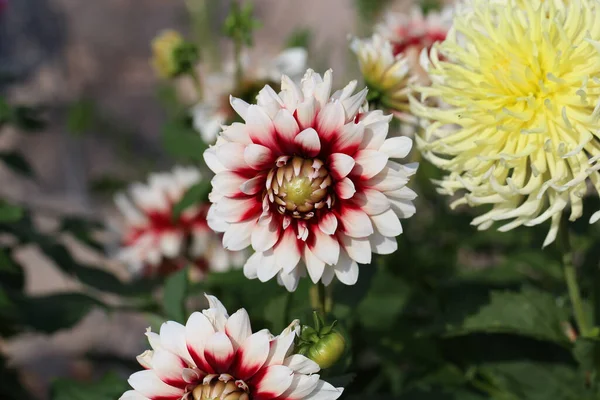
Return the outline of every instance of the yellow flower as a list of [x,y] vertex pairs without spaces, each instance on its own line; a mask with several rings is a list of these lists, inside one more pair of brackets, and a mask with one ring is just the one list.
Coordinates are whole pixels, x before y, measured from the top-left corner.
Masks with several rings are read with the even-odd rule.
[[158,36],[153,39],[151,44],[153,56],[151,62],[157,74],[161,77],[168,79],[177,76],[180,72],[179,63],[176,56],[176,51],[185,44],[184,38],[176,31],[172,30],[166,30],[161,32]]
[[600,13],[595,12],[597,0],[579,0],[566,3],[561,0],[543,1],[539,0],[491,2],[487,0],[470,0],[456,14],[453,30],[446,41],[434,47],[429,72],[433,82],[432,86],[417,88],[423,97],[438,97],[450,106],[445,109],[431,108],[411,98],[411,106],[414,113],[424,119],[427,128],[418,142],[425,156],[437,166],[449,172],[439,183],[439,193],[454,195],[457,191],[462,195],[452,205],[491,205],[491,210],[474,219],[472,224],[486,230],[496,221],[511,220],[500,227],[503,232],[522,225],[533,226],[551,219],[551,228],[543,245],[554,242],[563,212],[570,205],[570,221],[581,217],[588,181],[600,192],[600,104],[600,44]]

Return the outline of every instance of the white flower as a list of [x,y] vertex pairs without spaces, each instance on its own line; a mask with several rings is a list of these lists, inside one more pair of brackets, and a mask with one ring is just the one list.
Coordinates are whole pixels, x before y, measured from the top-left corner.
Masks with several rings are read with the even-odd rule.
[[207,225],[206,216],[208,209],[208,204],[190,207],[183,212],[177,220],[173,220],[173,206],[178,203],[189,188],[202,180],[200,173],[196,168],[177,167],[170,173],[159,173],[151,174],[147,184],[135,183],[129,187],[129,196],[122,193],[115,196],[115,202],[125,219],[122,231],[122,247],[117,257],[131,266],[135,273],[152,276],[158,274],[168,273],[182,268],[191,261],[198,267],[196,273],[204,274],[207,270],[222,271],[229,269],[233,265],[240,265],[245,261],[243,252],[231,252],[222,248],[220,235],[215,234]]
[[145,370],[130,375],[129,382],[133,389],[124,393],[119,400],[226,400],[336,400],[342,393],[344,388],[336,388],[319,378],[319,365],[300,354],[293,354],[294,342],[298,328],[298,321],[295,321],[278,336],[273,336],[267,329],[252,333],[249,316],[243,308],[230,316],[219,300],[212,296],[207,296],[211,308],[191,314],[185,326],[170,320],[161,326],[159,334],[150,331],[146,333],[152,350],[148,350],[137,358]]
[[306,49],[299,47],[285,49],[276,57],[265,64],[256,67],[250,66],[247,56],[243,60],[245,75],[240,87],[236,87],[235,73],[233,65],[228,65],[223,73],[210,75],[204,80],[203,101],[193,107],[192,112],[194,128],[199,132],[206,143],[214,143],[222,125],[231,123],[236,116],[229,104],[229,94],[234,94],[249,101],[254,101],[254,97],[265,84],[272,85],[280,80],[280,76],[284,74],[298,80],[306,69],[307,55]]
[[399,218],[411,217],[415,211],[412,201],[417,195],[406,186],[410,176],[416,172],[416,164],[404,165],[390,160],[405,157],[411,149],[412,139],[404,137],[386,139],[391,118],[380,111],[359,112],[367,94],[366,88],[354,95],[356,80],[331,95],[332,77],[331,69],[322,76],[308,69],[299,87],[288,76],[283,76],[279,95],[268,85],[259,92],[256,106],[232,97],[231,105],[245,122],[225,127],[216,144],[204,153],[206,163],[216,174],[212,181],[213,189],[209,198],[213,203],[207,217],[209,225],[217,231],[224,232],[223,245],[232,251],[251,245],[255,251],[243,268],[246,276],[266,281],[274,277],[290,291],[295,290],[300,277],[309,274],[314,283],[321,281],[327,285],[336,277],[344,284],[353,285],[358,279],[358,263],[370,264],[372,253],[389,254],[398,249],[395,237],[403,233]]

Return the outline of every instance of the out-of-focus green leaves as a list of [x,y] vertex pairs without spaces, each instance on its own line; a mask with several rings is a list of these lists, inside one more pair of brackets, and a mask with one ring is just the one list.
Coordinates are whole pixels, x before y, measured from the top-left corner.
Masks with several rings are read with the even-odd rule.
[[0,247],[0,281],[4,286],[14,290],[22,291],[24,284],[24,273],[23,268],[14,258],[12,254],[12,249],[7,247]]
[[51,391],[51,400],[113,400],[119,398],[129,387],[126,380],[113,373],[109,373],[96,382],[80,382],[70,379],[58,379],[52,384]]
[[45,122],[41,115],[41,110],[38,108],[19,105],[15,106],[9,104],[2,98],[0,98],[0,126],[7,124],[12,125],[24,132],[35,132],[44,128]]
[[168,154],[178,160],[185,161],[198,161],[203,162],[203,153],[207,146],[202,140],[198,132],[195,131],[187,121],[170,121],[163,127],[162,134],[162,139],[164,147]]
[[23,209],[20,207],[6,203],[0,199],[0,223],[9,223],[17,221],[23,217]]
[[596,338],[589,338],[579,337],[576,342],[573,351],[574,356],[580,364],[583,370],[589,372],[593,372],[597,375],[600,371],[600,339]]
[[186,306],[185,304],[188,292],[189,282],[188,276],[189,272],[188,268],[184,268],[170,275],[166,280],[164,286],[163,301],[162,305],[165,313],[169,319],[184,323],[187,317]]
[[172,219],[177,220],[181,214],[183,212],[188,208],[199,203],[207,201],[209,192],[210,192],[211,188],[210,182],[204,181],[196,184],[190,187],[186,192],[179,202],[174,205]]
[[67,114],[67,128],[70,133],[77,136],[82,135],[96,124],[96,110],[94,102],[88,99],[82,99],[71,104]]
[[101,301],[81,293],[62,293],[53,295],[30,297],[21,297],[17,302],[20,312],[20,317],[22,324],[29,328],[39,332],[48,333],[53,333],[59,330],[70,328],[76,324],[88,314],[93,308],[100,307],[105,307]]
[[34,397],[22,386],[17,371],[9,367],[6,359],[0,354],[0,398],[4,400],[11,400],[30,399]]
[[289,36],[286,41],[285,46],[287,48],[301,47],[307,49],[310,47],[310,43],[312,39],[312,32],[307,28],[301,28],[293,31]]
[[0,153],[0,159],[4,164],[6,166],[12,170],[12,171],[28,178],[33,178],[34,174],[33,170],[28,162],[22,155],[22,154],[16,151],[5,151]]
[[261,27],[261,23],[253,17],[254,10],[254,6],[252,2],[245,2],[241,7],[237,0],[231,2],[231,9],[224,23],[223,30],[226,35],[236,42],[249,47],[253,45],[253,31]]

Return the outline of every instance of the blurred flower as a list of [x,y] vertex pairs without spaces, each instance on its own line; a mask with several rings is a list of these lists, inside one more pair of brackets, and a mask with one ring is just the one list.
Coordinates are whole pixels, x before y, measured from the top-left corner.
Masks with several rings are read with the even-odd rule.
[[306,50],[300,47],[296,47],[285,50],[268,63],[258,67],[250,66],[246,57],[244,61],[244,79],[238,83],[235,77],[234,65],[228,65],[223,73],[208,75],[204,81],[203,101],[195,106],[192,110],[195,128],[199,131],[206,143],[214,143],[222,126],[236,121],[237,115],[229,103],[229,95],[234,96],[248,102],[254,102],[259,91],[267,84],[278,90],[278,83],[282,75],[289,75],[294,81],[299,80],[306,68],[307,56]]
[[[412,102],[414,114],[432,120],[419,144],[425,156],[434,164],[449,172],[440,183],[440,193],[451,195],[460,192],[465,193],[451,205],[491,205],[492,209],[471,222],[480,229],[487,229],[496,221],[513,220],[499,228],[502,232],[522,225],[533,226],[552,219],[551,228],[543,245],[555,240],[562,214],[570,204],[570,221],[577,220],[582,214],[582,198],[587,191],[586,182],[588,178],[598,191],[600,187],[600,142],[599,138],[600,62],[600,28],[594,8],[598,1],[582,0],[565,5],[561,2],[532,0],[526,6],[515,0],[491,3],[487,0],[467,1],[453,22],[455,30],[446,41],[433,49],[431,71],[434,86],[419,88],[423,96],[438,96],[449,105],[449,109],[440,110]],[[436,54],[452,58],[452,63],[441,60]],[[445,130],[450,125],[459,126],[457,130]]]
[[298,321],[295,321],[278,336],[273,336],[267,329],[252,333],[249,316],[244,309],[240,309],[230,317],[221,302],[213,296],[207,296],[211,308],[191,314],[185,326],[170,320],[161,326],[159,335],[150,331],[146,332],[151,349],[138,356],[138,362],[146,369],[130,375],[129,382],[133,389],[123,394],[119,400],[146,400],[150,399],[173,400],[249,400],[254,399],[267,400],[271,399],[284,400],[334,400],[341,396],[344,388],[336,388],[319,378],[319,365],[304,356],[294,353],[294,341],[297,335]]
[[138,183],[131,185],[128,196],[122,193],[115,197],[116,204],[125,218],[125,226],[122,232],[122,247],[117,257],[131,267],[134,273],[150,276],[165,274],[181,269],[191,262],[196,268],[194,274],[200,278],[208,271],[224,271],[235,265],[240,266],[245,260],[243,252],[233,252],[223,249],[220,235],[215,234],[207,225],[206,216],[209,206],[205,204],[189,207],[175,220],[173,214],[173,206],[178,203],[189,188],[202,180],[198,169],[177,167],[170,173],[159,173],[151,174],[146,185]]
[[172,30],[165,30],[152,40],[151,44],[153,55],[152,64],[157,74],[161,77],[167,79],[173,78],[192,71],[199,58],[195,45],[185,41],[183,37],[176,31]]
[[416,165],[402,165],[389,158],[404,158],[409,152],[413,142],[408,138],[386,139],[391,118],[380,111],[359,112],[367,94],[366,88],[353,96],[356,80],[331,95],[332,73],[328,70],[323,77],[308,69],[299,87],[288,76],[283,76],[279,95],[269,85],[262,89],[257,97],[257,106],[232,96],[231,105],[245,122],[225,126],[215,145],[205,152],[204,159],[216,175],[212,180],[213,188],[209,198],[213,203],[208,213],[208,223],[214,230],[225,233],[223,240],[224,247],[235,251],[251,244],[255,251],[244,267],[245,276],[266,281],[274,277],[290,291],[295,290],[299,280],[307,271],[314,283],[321,281],[327,285],[336,277],[344,284],[353,285],[358,279],[358,263],[370,264],[372,252],[388,255],[397,249],[396,236],[403,232],[399,219],[409,217],[416,212],[411,201],[417,195],[405,186],[410,176],[416,172]]

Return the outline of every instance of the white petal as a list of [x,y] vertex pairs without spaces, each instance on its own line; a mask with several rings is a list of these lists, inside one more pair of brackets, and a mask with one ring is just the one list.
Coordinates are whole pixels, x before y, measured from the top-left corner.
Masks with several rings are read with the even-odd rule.
[[217,213],[225,222],[234,223],[241,222],[254,217],[261,211],[262,207],[255,197],[237,198],[233,198],[223,197],[217,204]]
[[167,321],[161,325],[160,332],[160,338],[161,346],[185,360],[191,362],[191,358],[186,346],[186,331],[184,326],[174,321]]
[[341,234],[339,236],[343,247],[347,252],[349,257],[359,263],[366,264],[370,264],[372,256],[369,238],[354,238]]
[[221,132],[221,136],[226,139],[230,142],[235,142],[244,144],[248,144],[252,143],[250,138],[246,130],[246,125],[238,122],[234,122],[234,123],[228,126],[223,127],[223,131]]
[[284,360],[289,354],[293,349],[294,340],[296,336],[296,334],[294,330],[289,329],[284,331],[270,342],[270,347],[269,356],[266,362],[266,365],[277,365],[282,364]]
[[225,249],[232,251],[239,251],[244,249],[249,246],[252,232],[256,226],[256,220],[250,218],[250,220],[238,223],[231,224],[223,236],[222,244]]
[[319,380],[319,375],[309,375],[311,376],[295,374],[292,383],[289,388],[280,397],[280,399],[289,400],[301,400],[314,391],[318,384]]
[[331,266],[326,265],[322,275],[321,282],[326,286],[327,286],[332,282],[335,275],[334,268]]
[[319,221],[318,225],[321,231],[328,235],[332,235],[336,232],[338,224],[337,219],[334,214],[330,212],[323,215]]
[[390,201],[392,208],[399,218],[409,218],[415,214],[416,210],[415,205],[409,200],[403,200],[390,198]]
[[280,240],[274,248],[275,260],[276,264],[283,269],[284,272],[288,273],[294,269],[300,260],[301,256],[298,240],[294,231],[292,228],[287,228],[284,232]]
[[263,375],[260,380],[256,383],[256,396],[260,398],[276,398],[289,388],[293,379],[293,371],[288,367],[281,365],[273,365],[266,368],[262,371]]
[[274,160],[274,156],[272,152],[269,148],[262,145],[256,144],[251,144],[246,147],[244,154],[244,158],[246,163],[252,168],[256,170],[263,170],[272,167]]
[[346,116],[346,121],[350,121],[354,119],[360,108],[364,103],[368,93],[368,89],[364,87],[361,91],[351,97],[343,100],[343,105],[345,110]]
[[226,334],[228,335],[232,343],[233,347],[237,350],[240,346],[252,333],[251,325],[250,320],[248,314],[246,310],[242,308],[231,315],[226,324],[225,329]]
[[166,257],[170,258],[174,258],[178,256],[183,244],[183,232],[169,231],[171,232],[165,232],[161,235],[160,240],[160,247],[162,252]]
[[345,200],[353,197],[356,192],[355,186],[352,180],[346,177],[336,183],[334,187],[335,192],[338,197]]
[[311,374],[316,373],[320,371],[320,367],[317,363],[302,355],[298,354],[295,354],[288,357],[284,360],[283,364],[289,367],[297,373],[302,374]]
[[249,379],[257,373],[264,365],[269,355],[270,345],[269,347],[270,337],[270,333],[266,330],[262,330],[248,337],[243,343],[239,349],[236,356],[236,368],[235,375],[236,379],[246,380]]
[[280,138],[284,139],[286,141],[291,143],[296,135],[297,135],[300,129],[296,120],[288,109],[280,109],[276,115],[273,121],[276,130]]
[[319,136],[316,131],[312,128],[307,128],[298,134],[294,139],[294,143],[298,145],[304,154],[309,157],[314,157],[319,153],[321,149],[321,145],[320,141]]
[[355,159],[343,153],[335,153],[330,155],[328,161],[329,167],[329,171],[335,180],[340,180],[344,178],[351,172],[355,165]]
[[245,276],[249,279],[256,279],[258,276],[258,268],[261,263],[263,257],[261,252],[257,252],[250,256],[243,267],[244,276]]
[[370,217],[376,229],[383,235],[389,237],[394,237],[400,235],[402,232],[402,227],[400,222],[397,216],[393,210],[390,209],[379,215],[373,215]]
[[281,271],[278,276],[278,282],[284,286],[290,293],[296,290],[299,283],[300,277],[300,272],[301,268],[296,268],[289,272]]
[[313,126],[315,120],[316,110],[316,100],[312,97],[311,97],[297,105],[296,113],[298,122],[301,129],[305,129]]
[[277,146],[273,123],[267,113],[260,107],[256,105],[250,105],[246,117],[246,121],[247,131],[254,144],[259,144],[271,148],[276,148]]
[[305,246],[304,253],[304,259],[308,273],[313,283],[318,283],[322,276],[325,268],[325,263],[313,254],[310,250],[308,246]]
[[389,158],[404,158],[409,154],[413,144],[412,140],[408,137],[393,137],[385,140],[379,151],[387,154]]
[[382,171],[385,167],[388,161],[388,156],[384,153],[374,150],[369,149],[365,150],[361,150],[355,154],[354,159],[355,157],[356,164],[353,171],[361,176],[362,179],[370,179]]
[[[216,297],[211,295],[205,294],[205,298],[206,298],[209,304],[209,308],[215,310],[218,315],[226,319],[229,317],[228,313],[226,309],[219,299]],[[219,328],[216,325],[215,328]]]
[[213,146],[209,148],[203,153],[203,157],[205,162],[209,169],[215,173],[218,173],[226,170],[225,166],[222,165],[218,159],[216,152],[216,147]]
[[352,122],[345,125],[341,128],[339,133],[336,138],[332,147],[335,152],[339,153],[354,154],[361,144],[364,137],[364,133],[365,129],[363,124],[356,124]]
[[386,237],[377,232],[370,236],[369,235],[369,239],[373,253],[384,255],[390,254],[396,251],[398,247],[397,241],[395,237]]
[[263,253],[262,262],[258,267],[257,271],[257,275],[258,279],[262,282],[266,282],[274,277],[282,268],[276,264],[274,254],[272,250],[267,250],[269,251]]
[[249,104],[243,100],[230,96],[230,102],[231,106],[238,115],[244,120],[246,120],[249,106]]
[[210,228],[216,232],[225,232],[229,226],[229,224],[223,218],[218,215],[217,210],[217,204],[212,204],[209,208],[207,215],[207,223]]
[[240,187],[246,180],[246,178],[237,173],[229,171],[225,171],[215,175],[212,179],[211,183],[213,190],[219,192],[221,195],[230,197],[241,194]]
[[331,265],[337,262],[339,255],[339,243],[335,238],[322,232],[318,227],[313,226],[311,229],[311,233],[308,238],[307,243],[310,248],[311,252],[324,262]]
[[326,382],[321,380],[313,392],[304,398],[306,400],[334,400],[340,397],[343,392],[343,388],[335,388],[330,384]]
[[355,193],[354,199],[363,211],[369,215],[375,215],[380,214],[391,208],[390,200],[384,194],[377,190],[369,189],[365,188],[362,192]]
[[[215,333],[215,329],[212,324],[204,314],[200,312],[194,312],[189,318],[186,324],[185,340],[187,344],[187,348],[193,359],[197,367],[204,370],[206,365],[206,362],[204,356],[204,348],[209,338]],[[210,373],[215,371],[206,371]]]
[[235,357],[235,355],[232,344],[228,336],[223,332],[217,332],[209,339],[204,350],[204,356],[210,365],[214,368],[216,373],[223,373],[227,372]]
[[231,143],[224,143],[216,147],[216,153],[218,160],[226,169],[235,171],[245,169],[249,167],[245,161],[244,156],[244,152],[246,148],[246,145],[239,143],[229,142]]
[[336,277],[344,284],[349,285],[353,285],[357,282],[359,273],[359,269],[358,265],[355,261],[351,259],[345,251],[341,251],[338,263],[333,266],[335,273]]
[[343,207],[341,210],[339,217],[342,227],[341,226],[343,232],[352,237],[366,237],[372,234],[374,230],[371,221],[366,213],[359,208]]
[[149,398],[166,397],[170,396],[175,397],[183,395],[183,389],[176,388],[165,383],[157,376],[153,370],[143,370],[135,373],[131,375],[128,381],[132,388],[143,395]]
[[332,101],[334,102],[327,103],[320,111],[317,117],[317,121],[316,128],[321,136],[325,137],[329,137],[344,125],[345,121],[345,112],[342,104],[338,101]]
[[149,400],[147,397],[138,392],[134,390],[128,390],[118,399],[121,400]]
[[256,252],[263,252],[272,248],[276,244],[279,239],[280,233],[280,224],[273,218],[269,223],[263,224],[260,223],[256,225],[256,227],[252,233],[252,240],[251,238],[252,246]]
[[158,377],[164,382],[173,386],[181,387],[182,383],[185,387],[185,382],[182,377],[182,372],[187,366],[183,360],[174,354],[164,349],[155,350],[152,360],[153,369]]

